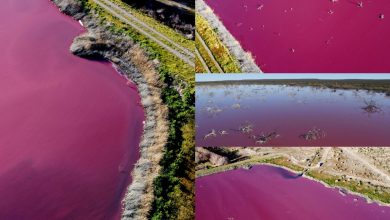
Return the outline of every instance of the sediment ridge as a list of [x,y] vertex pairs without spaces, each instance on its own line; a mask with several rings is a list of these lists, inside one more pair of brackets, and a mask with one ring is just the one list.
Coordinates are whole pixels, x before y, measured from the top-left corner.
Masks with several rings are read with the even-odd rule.
[[125,220],[136,219],[147,219],[152,206],[154,196],[153,181],[159,175],[160,169],[159,163],[163,155],[163,150],[168,138],[168,108],[163,103],[161,99],[161,89],[165,86],[160,82],[158,73],[155,64],[149,60],[143,50],[128,37],[124,35],[114,33],[109,30],[111,24],[103,23],[93,11],[88,11],[85,9],[82,1],[74,0],[50,0],[60,8],[60,11],[80,21],[82,25],[86,28],[87,32],[75,38],[70,48],[71,52],[78,56],[90,59],[103,59],[112,62],[119,72],[136,84],[145,113],[145,120],[142,139],[140,143],[140,157],[131,173],[132,177],[132,182],[127,188],[122,204],[122,215],[121,219]]

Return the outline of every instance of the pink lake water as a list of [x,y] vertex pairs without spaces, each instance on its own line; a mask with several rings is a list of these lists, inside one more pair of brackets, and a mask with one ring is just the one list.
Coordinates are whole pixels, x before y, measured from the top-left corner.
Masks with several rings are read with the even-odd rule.
[[0,220],[45,219],[103,219],[120,219],[121,203],[125,189],[131,181],[130,173],[139,156],[139,143],[142,132],[144,116],[137,90],[134,85],[127,85],[127,80],[116,72],[110,63],[91,61],[74,56],[68,51],[73,38],[85,31],[77,22],[64,15],[48,0],[6,0],[1,2],[0,13],[0,188]]
[[[390,72],[390,40],[390,0],[366,0],[362,1],[348,0],[339,0],[333,3],[329,0],[318,1],[308,0],[205,0],[229,31],[241,44],[244,49],[253,55],[257,64],[263,72],[270,73],[280,72],[287,73],[306,73],[310,72],[319,73],[331,73]],[[363,7],[358,7],[358,2],[363,2]]]
[[351,219],[358,220],[385,220],[390,219],[390,207],[381,206],[375,203],[368,204],[362,197],[346,194],[341,194],[338,189],[328,188],[320,183],[301,177],[299,177],[295,174],[283,169],[265,165],[255,166],[251,170],[239,169],[197,178],[196,183],[196,220],[214,220],[225,219],[244,220],[248,219],[271,220],[331,220],[347,220]]
[[[353,90],[331,89],[315,87],[304,87],[280,85],[264,85],[256,83],[214,83],[196,84],[196,146],[327,146],[390,146],[390,138],[388,134],[390,128],[390,97],[382,93],[371,92],[364,90],[357,91]],[[273,136],[263,143],[256,142],[253,136],[267,135],[275,132],[278,136]],[[306,139],[301,136],[315,130],[319,130],[317,139]],[[372,101],[379,109],[375,112],[368,112],[363,109]],[[243,132],[239,129],[248,125],[252,126],[252,132]],[[217,135],[205,137],[214,130]],[[220,133],[225,130],[225,134]]]

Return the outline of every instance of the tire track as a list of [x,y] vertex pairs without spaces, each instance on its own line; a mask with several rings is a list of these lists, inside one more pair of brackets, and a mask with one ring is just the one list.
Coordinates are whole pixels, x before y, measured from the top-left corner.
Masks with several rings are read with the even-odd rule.
[[211,51],[207,45],[201,37],[199,33],[196,30],[195,33],[195,37],[197,37],[202,45],[205,49],[209,56],[213,62],[214,64],[217,68],[219,72],[220,73],[224,73],[224,72],[219,64],[216,60],[214,56]]
[[366,158],[363,157],[365,156],[360,155],[352,150],[349,149],[345,147],[341,147],[342,151],[352,158],[358,161],[362,164],[364,165],[374,173],[375,173],[380,176],[388,183],[390,183],[390,176],[386,173],[374,165],[370,163],[370,161]]
[[148,31],[149,31],[157,35],[184,52],[187,56],[194,58],[195,56],[193,52],[182,46],[173,41],[169,38],[163,34],[151,27],[146,23],[141,20],[131,13],[132,12],[127,11],[114,3],[108,0],[95,0],[97,1],[101,1],[105,2],[105,4],[110,6],[135,21],[140,25],[148,29]]
[[207,70],[206,71],[206,73],[211,73],[210,69],[209,68],[203,58],[199,52],[197,48],[195,50],[196,54],[198,57],[203,67],[203,69]]

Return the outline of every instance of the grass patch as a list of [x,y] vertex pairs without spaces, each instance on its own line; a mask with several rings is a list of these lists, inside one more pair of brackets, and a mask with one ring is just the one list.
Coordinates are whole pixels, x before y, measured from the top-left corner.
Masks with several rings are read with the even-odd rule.
[[205,73],[206,71],[203,66],[201,62],[199,57],[197,55],[195,58],[195,73]]
[[102,23],[107,22],[111,22],[110,30],[117,33],[124,34],[128,35],[134,42],[138,43],[143,50],[147,53],[150,59],[157,59],[160,63],[159,68],[159,72],[168,72],[173,75],[176,79],[180,81],[184,81],[189,84],[190,87],[194,87],[194,69],[189,65],[157,44],[147,37],[146,37],[139,33],[128,25],[110,14],[97,5],[91,0],[88,0],[86,5],[88,9],[93,10],[97,13],[102,20]]
[[[194,105],[195,101],[194,90],[194,68],[161,47],[153,41],[134,30],[129,25],[114,17],[97,5],[91,0],[87,0],[85,4],[87,10],[92,10],[97,13],[101,20],[101,24],[108,22],[112,24],[108,29],[113,32],[127,35],[145,51],[151,60],[157,59],[160,63],[157,70],[160,75],[160,80],[167,86],[162,89],[161,99],[168,106],[169,112],[169,134],[167,143],[164,150],[164,156],[160,163],[162,171],[153,183],[154,191],[154,201],[152,205],[152,209],[149,215],[149,219],[194,219],[194,191],[193,187],[194,177],[194,166],[193,162],[194,154]],[[157,28],[168,30],[168,28],[151,18],[143,17],[141,18],[142,14],[138,13],[141,19],[152,23],[154,22]],[[182,85],[181,95],[175,88],[175,85]],[[183,45],[188,44],[187,40],[181,40]],[[177,33],[170,33],[173,35]]]
[[127,11],[131,12],[132,14],[140,20],[146,23],[151,27],[169,38],[179,45],[184,47],[193,52],[195,48],[194,41],[186,38],[180,33],[170,27],[151,17],[145,14],[141,11],[134,8],[133,8],[120,0],[111,0],[109,1],[113,2],[119,6]]
[[[380,186],[376,186],[369,183],[351,179],[349,179],[344,176],[339,177],[315,170],[310,170],[305,173],[305,175],[325,183],[332,187],[338,187],[346,189],[352,192],[358,193],[367,197],[375,201],[379,201],[390,205],[390,192],[385,188]],[[285,167],[297,172],[301,172],[305,170],[303,167],[294,164],[285,157],[267,158],[267,159],[262,158],[254,157],[249,159],[225,165],[216,167],[214,167],[210,164],[203,164],[208,168],[196,171],[196,177],[204,176],[235,169],[242,168],[248,166],[263,164],[271,164],[280,166]]]
[[196,36],[195,38],[195,44],[199,52],[206,64],[209,68],[212,73],[219,73],[219,71],[212,59],[209,55],[206,50],[202,45],[198,38]]
[[[242,168],[248,166],[266,164],[273,164],[277,165],[284,166],[284,164],[288,165],[284,159],[280,158],[274,158],[268,159],[256,157],[252,157],[254,158],[251,158],[232,163],[216,167],[211,166],[208,166],[208,168],[196,171],[196,177],[204,176],[213,174],[225,171],[237,169]],[[303,168],[293,165],[285,166],[296,171],[303,171]]]
[[[182,98],[172,86],[173,79],[166,73],[162,73],[162,78],[168,86],[163,89],[162,99],[168,105],[169,111],[169,135],[163,158],[160,164],[162,168],[160,175],[154,180],[155,199],[153,205],[153,209],[150,216],[151,219],[178,219],[178,216],[185,217],[181,219],[194,219],[193,204],[193,190],[194,172],[193,167],[194,149],[195,145],[194,140],[194,94],[186,90]],[[186,201],[181,201],[185,198]]]
[[324,182],[330,186],[335,187],[340,187],[363,195],[366,196],[371,199],[376,201],[380,201],[384,203],[390,203],[390,193],[387,191],[382,190],[381,187],[375,186],[368,183],[364,183],[360,181],[349,179],[342,178],[316,171],[310,171],[306,173],[306,175],[316,179]]
[[[238,60],[232,56],[230,52],[226,46],[222,42],[219,38],[218,34],[215,32],[218,30],[213,30],[209,23],[203,17],[196,13],[195,19],[196,29],[211,51],[223,70],[227,73],[237,73],[241,72],[240,66]],[[196,45],[199,50],[201,49]]]
[[284,157],[279,157],[275,158],[265,159],[264,162],[267,163],[281,166],[286,167],[292,170],[297,172],[301,172],[304,171],[304,168],[298,165],[293,164],[293,163],[286,158]]

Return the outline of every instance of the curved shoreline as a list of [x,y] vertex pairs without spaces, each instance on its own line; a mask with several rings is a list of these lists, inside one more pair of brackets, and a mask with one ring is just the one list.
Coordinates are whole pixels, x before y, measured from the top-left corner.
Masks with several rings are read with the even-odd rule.
[[[349,189],[337,186],[331,186],[320,180],[312,177],[305,174],[303,174],[302,177],[321,184],[322,185],[327,188],[340,190],[341,189],[347,192],[347,194],[353,195],[362,198],[366,201],[367,204],[373,204],[371,203],[377,204],[380,206],[386,207],[390,207],[390,204],[385,203],[380,201],[370,199],[368,196],[349,190]],[[250,163],[243,165],[239,166],[241,165],[231,167],[227,167],[227,168],[220,171],[207,173],[202,175],[197,176],[197,178],[203,177],[216,174],[234,170],[239,169],[245,169],[245,166],[268,166],[280,168],[286,170],[290,172],[298,175],[302,173],[300,172],[284,166],[265,162],[253,162],[255,163]]]
[[212,9],[202,0],[196,0],[196,11],[207,20],[212,28],[219,30],[216,33],[219,35],[220,39],[239,62],[241,67],[242,72],[249,73],[262,73],[262,71],[256,64],[254,59],[250,53],[245,51],[237,40],[232,35],[226,28],[220,20],[217,15],[215,15]]
[[122,200],[122,206],[121,219],[146,219],[150,211],[154,197],[153,181],[158,176],[160,169],[159,163],[163,155],[163,150],[168,137],[168,129],[167,120],[168,110],[161,100],[161,89],[164,85],[159,82],[159,77],[152,62],[150,62],[148,58],[139,46],[134,44],[130,38],[122,35],[115,34],[108,30],[111,24],[97,25],[102,21],[93,13],[87,13],[79,1],[75,0],[50,0],[64,13],[80,21],[83,25],[87,32],[75,38],[73,43],[70,49],[73,54],[83,57],[90,58],[101,58],[110,61],[124,75],[134,83],[137,87],[145,113],[145,121],[143,129],[143,134],[139,146],[140,156],[131,173],[132,177],[132,181],[128,187]]

